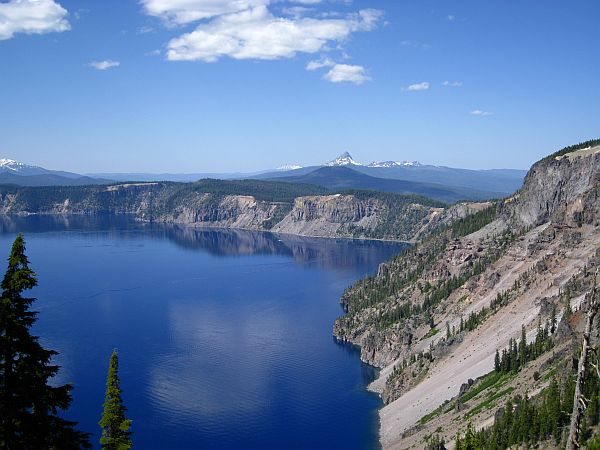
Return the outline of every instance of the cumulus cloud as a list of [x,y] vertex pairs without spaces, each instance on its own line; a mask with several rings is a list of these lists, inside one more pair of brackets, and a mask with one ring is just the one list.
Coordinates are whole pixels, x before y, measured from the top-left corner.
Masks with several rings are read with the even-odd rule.
[[429,82],[423,81],[425,82],[415,83],[417,84],[412,84],[405,88],[404,90],[409,91],[421,91],[428,90],[430,86]]
[[460,87],[464,84],[462,82],[458,81],[452,81],[454,82],[448,81],[447,80],[443,82],[442,85],[446,87]]
[[12,38],[16,33],[37,34],[41,34],[53,32],[62,32],[70,29],[70,25],[67,19],[68,12],[58,3],[53,0],[10,0],[7,2],[0,2],[0,40],[4,40]]
[[258,59],[269,60],[294,57],[298,53],[315,53],[321,51],[330,43],[338,43],[347,39],[355,31],[369,31],[375,28],[381,16],[381,12],[374,10],[362,10],[356,13],[339,18],[328,18],[324,19],[307,17],[295,18],[276,17],[263,5],[232,14],[224,14],[198,26],[195,30],[172,40],[167,44],[167,59],[174,61],[190,61],[199,60],[211,63],[225,56],[237,59]]
[[359,85],[372,79],[368,76],[364,67],[357,65],[338,64],[334,64],[328,72],[324,76],[325,79],[333,83],[349,82]]
[[493,112],[485,111],[477,109],[470,111],[470,113],[471,115],[483,117],[493,115]]
[[116,67],[120,66],[120,62],[111,60],[105,60],[101,61],[93,61],[87,64],[89,66],[95,69],[104,71],[105,70]]

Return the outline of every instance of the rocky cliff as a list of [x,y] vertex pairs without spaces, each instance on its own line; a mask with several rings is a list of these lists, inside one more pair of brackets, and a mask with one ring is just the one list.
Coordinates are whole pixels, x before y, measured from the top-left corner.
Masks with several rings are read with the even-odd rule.
[[582,195],[600,183],[600,146],[581,149],[562,155],[548,157],[533,165],[526,177],[524,186],[510,203],[508,209],[516,223],[526,226],[535,226],[550,220],[553,213],[563,214],[563,208],[578,208],[577,202],[582,199]]
[[[591,285],[591,269],[600,263],[600,146],[583,147],[553,155],[535,164],[527,176],[523,188],[513,197],[463,218],[447,219],[444,226],[435,228],[415,247],[381,266],[378,275],[361,281],[344,293],[342,301],[347,313],[335,323],[334,334],[337,338],[360,346],[362,360],[382,368],[380,377],[370,387],[382,395],[386,405],[381,411],[381,440],[384,448],[424,447],[426,437],[438,432],[447,441],[469,421],[478,428],[494,425],[494,413],[512,392],[541,391],[550,379],[531,381],[532,372],[557,371],[556,358],[550,366],[543,355],[512,377],[503,391],[485,390],[465,405],[456,400],[471,383],[494,369],[494,354],[525,332],[529,341],[534,338],[539,324],[567,315],[567,310],[585,310],[584,298]],[[553,340],[557,347],[567,345],[580,323],[582,314],[575,314],[574,319],[564,323],[563,330],[572,330]],[[563,359],[571,354],[564,350]]]

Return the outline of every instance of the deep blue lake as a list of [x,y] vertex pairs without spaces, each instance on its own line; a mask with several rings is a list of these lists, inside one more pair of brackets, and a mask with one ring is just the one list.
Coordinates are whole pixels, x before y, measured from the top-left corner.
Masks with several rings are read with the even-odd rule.
[[344,289],[358,279],[376,271],[379,264],[403,248],[397,243],[303,238],[242,231],[218,231],[138,223],[128,217],[33,217],[0,219],[0,251],[4,261],[17,231],[25,235],[29,259],[40,280],[34,292],[39,319],[33,330],[47,347],[59,351],[56,361],[62,368],[57,381],[74,383],[73,403],[66,416],[79,422],[79,429],[90,432],[97,447],[108,360],[112,348],[118,348],[123,397],[133,423],[134,447],[141,449],[377,449],[379,399],[364,388],[374,375],[373,369],[360,363],[357,351],[333,341],[332,324],[342,311],[338,300]]

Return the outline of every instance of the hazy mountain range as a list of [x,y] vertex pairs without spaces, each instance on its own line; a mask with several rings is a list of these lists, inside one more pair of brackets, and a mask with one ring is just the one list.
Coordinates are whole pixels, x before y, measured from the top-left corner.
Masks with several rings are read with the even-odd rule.
[[290,163],[277,169],[251,173],[189,173],[185,174],[163,173],[158,174],[146,173],[92,173],[83,175],[71,172],[50,170],[8,159],[0,159],[0,184],[13,184],[23,186],[39,186],[107,184],[126,181],[158,181],[191,182],[206,178],[223,179],[254,179],[278,181],[283,182],[312,184],[335,190],[344,189],[365,189],[406,194],[416,194],[447,202],[453,202],[459,200],[476,200],[502,197],[511,194],[521,187],[526,171],[506,169],[482,170],[473,170],[421,164],[416,161],[376,161],[365,165],[357,161],[347,151],[338,157],[321,165],[304,167]]

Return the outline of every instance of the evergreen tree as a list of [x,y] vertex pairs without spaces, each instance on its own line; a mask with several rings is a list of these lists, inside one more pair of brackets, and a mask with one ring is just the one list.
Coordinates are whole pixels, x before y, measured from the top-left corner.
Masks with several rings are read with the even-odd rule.
[[126,419],[125,414],[126,410],[121,397],[122,392],[118,375],[118,358],[117,351],[113,350],[110,359],[107,380],[107,387],[105,396],[104,409],[102,417],[99,424],[102,429],[102,435],[100,441],[103,450],[126,450],[132,448],[131,434],[130,430],[131,424],[131,420]]
[[555,333],[557,325],[557,317],[556,304],[554,303],[553,302],[552,307],[550,320],[551,326],[550,331],[553,335]]
[[58,410],[66,410],[71,402],[71,385],[52,387],[47,381],[57,374],[59,366],[50,364],[50,360],[57,352],[45,349],[40,344],[37,337],[30,334],[30,329],[36,320],[36,312],[29,310],[35,299],[23,297],[23,292],[31,289],[37,285],[36,275],[29,267],[29,261],[25,254],[25,240],[20,234],[13,243],[8,262],[8,267],[1,285],[0,314],[0,449],[69,449],[90,448],[88,434],[77,431],[74,427],[76,423],[64,419],[58,416]]
[[501,370],[501,363],[498,349],[496,349],[495,357],[494,362],[495,371],[498,372],[502,371]]
[[527,349],[526,332],[525,327],[526,326],[522,325],[521,332],[521,339],[518,346],[519,362],[519,367],[523,367],[527,361]]

